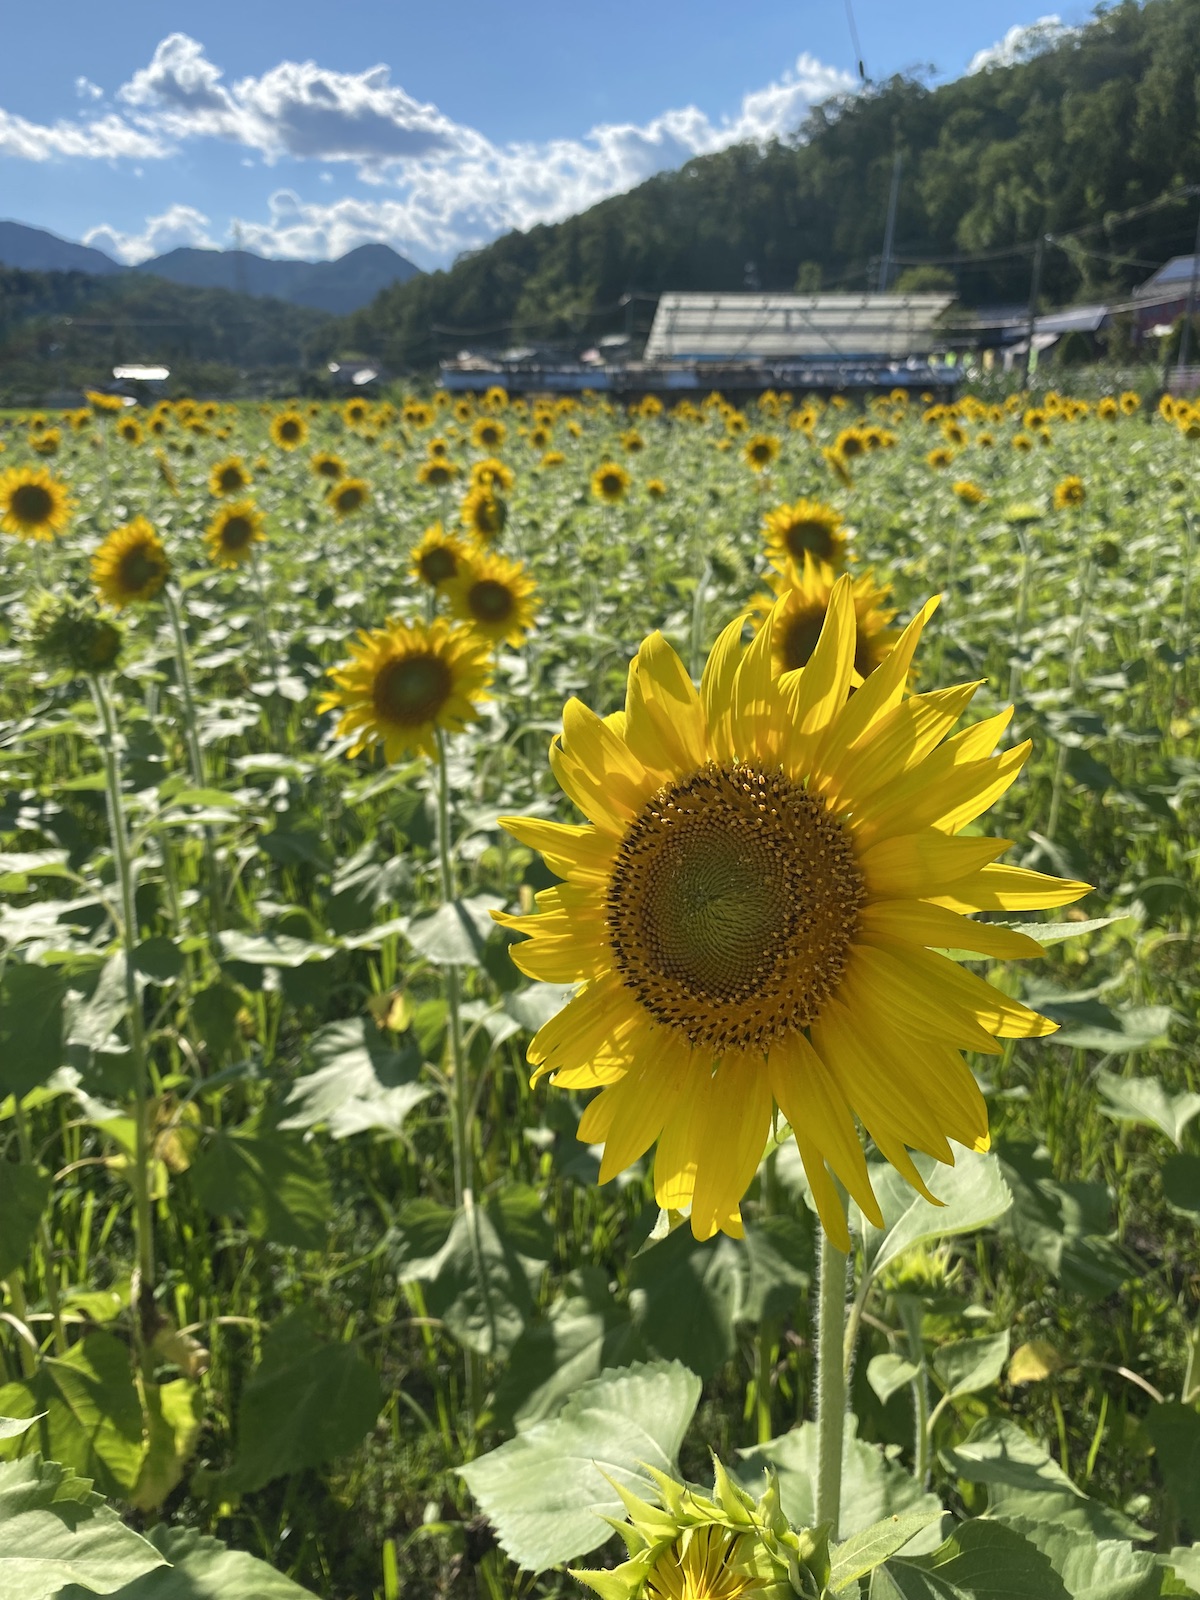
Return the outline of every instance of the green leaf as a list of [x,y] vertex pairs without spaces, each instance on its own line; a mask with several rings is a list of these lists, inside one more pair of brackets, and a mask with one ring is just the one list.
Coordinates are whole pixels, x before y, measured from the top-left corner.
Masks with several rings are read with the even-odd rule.
[[378,1416],[384,1401],[378,1378],[353,1343],[326,1344],[319,1339],[307,1311],[291,1312],[273,1326],[263,1343],[262,1359],[246,1383],[238,1409],[236,1458],[224,1481],[240,1493],[256,1490],[277,1477],[318,1466],[357,1447]]
[[6,1600],[53,1600],[66,1585],[75,1585],[80,1595],[111,1594],[163,1565],[163,1557],[152,1545],[124,1525],[85,1479],[79,1478],[67,1467],[33,1455],[17,1461],[0,1463],[0,1591]]
[[580,1387],[554,1419],[536,1423],[518,1436],[458,1470],[495,1529],[500,1545],[519,1566],[539,1571],[582,1556],[604,1543],[612,1531],[601,1517],[623,1517],[623,1504],[607,1479],[644,1494],[653,1487],[644,1470],[648,1465],[673,1475],[677,1453],[700,1396],[701,1381],[678,1363],[651,1363],[606,1373]]
[[940,1517],[941,1511],[928,1508],[920,1511],[887,1517],[848,1539],[831,1552],[830,1587],[835,1591],[845,1589],[899,1551],[919,1533]]
[[63,1005],[64,985],[62,977],[53,969],[9,958],[0,977],[0,1099],[11,1093],[20,1098],[46,1082],[63,1062]]
[[1200,1113],[1200,1094],[1185,1091],[1176,1095],[1168,1094],[1156,1077],[1126,1078],[1102,1070],[1095,1075],[1097,1084],[1108,1103],[1099,1109],[1114,1121],[1137,1123],[1155,1128],[1181,1149],[1183,1129]]
[[878,1230],[857,1212],[870,1273],[876,1274],[913,1246],[982,1228],[1005,1214],[1012,1205],[1012,1196],[994,1156],[968,1151],[959,1152],[953,1168],[918,1154],[913,1161],[942,1206],[934,1206],[914,1192],[891,1165],[879,1163],[872,1164],[872,1178],[885,1220],[885,1229]]
[[796,1219],[782,1215],[773,1215],[745,1224],[744,1244],[748,1278],[743,1300],[738,1310],[738,1320],[756,1326],[765,1320],[788,1317],[811,1289],[814,1264],[814,1243],[811,1230]]
[[33,1376],[0,1387],[0,1415],[30,1418],[42,1412],[39,1422],[4,1453],[23,1457],[36,1450],[95,1481],[103,1493],[112,1498],[127,1498],[137,1483],[146,1451],[141,1403],[134,1381],[127,1347],[107,1332],[91,1332],[62,1356],[44,1358]]
[[[893,1515],[914,1512],[941,1514],[940,1501],[925,1492],[895,1460],[900,1452],[856,1439],[854,1415],[849,1415],[843,1444],[842,1533],[849,1538]],[[768,1471],[777,1476],[782,1510],[793,1527],[812,1527],[816,1521],[817,1429],[811,1421],[764,1445],[743,1452],[736,1473],[737,1480],[757,1494],[761,1492]]]
[[[872,1577],[871,1600],[898,1595],[907,1600],[946,1600],[960,1596],[974,1600],[1069,1600],[1068,1591],[1047,1557],[1017,1531],[998,1522],[980,1519],[960,1524],[938,1550],[929,1556],[894,1557]],[[886,1581],[875,1582],[880,1573],[886,1573]]]
[[933,1355],[932,1366],[947,1396],[953,1398],[980,1391],[999,1381],[1009,1356],[1011,1334],[1006,1330],[995,1335],[959,1341],[941,1346]]
[[1173,1402],[1153,1405],[1147,1413],[1144,1424],[1155,1447],[1155,1458],[1165,1487],[1174,1505],[1177,1517],[1182,1519],[1194,1541],[1200,1541],[1200,1413],[1190,1406]]
[[1192,1589],[1200,1590],[1200,1543],[1186,1548],[1176,1547],[1164,1559],[1170,1566],[1178,1578],[1190,1585]]
[[1126,919],[1120,915],[1072,922],[1038,922],[1031,919],[1023,920],[1001,921],[999,925],[1009,927],[1024,934],[1039,943],[1048,946],[1094,932]]
[[867,1379],[872,1389],[882,1403],[886,1404],[891,1397],[919,1376],[921,1369],[920,1365],[892,1352],[886,1352],[873,1357],[867,1366]]
[[1163,1192],[1169,1204],[1176,1210],[1194,1215],[1200,1215],[1200,1155],[1188,1153],[1172,1155],[1164,1164],[1161,1173]]
[[179,1482],[197,1441],[204,1416],[204,1397],[200,1385],[186,1378],[179,1378],[162,1385],[147,1382],[143,1384],[148,1445],[137,1483],[128,1498],[139,1511],[150,1511],[160,1507]]
[[515,1343],[500,1378],[494,1400],[495,1415],[500,1426],[526,1427],[557,1411],[576,1389],[605,1370],[646,1359],[646,1349],[632,1326],[628,1313],[618,1306],[609,1289],[606,1274],[597,1266],[585,1266],[571,1273],[545,1316],[530,1322]]
[[[115,1600],[311,1600],[311,1592],[262,1561],[242,1551],[230,1550],[220,1541],[188,1528],[174,1528],[160,1524],[148,1533],[147,1542],[171,1566],[158,1569],[120,1589]],[[62,1591],[55,1600],[84,1600],[83,1592],[73,1586]]]
[[332,1202],[330,1184],[319,1151],[292,1134],[280,1132],[256,1117],[236,1129],[212,1131],[191,1165],[190,1176],[201,1204],[215,1217],[240,1216],[248,1232],[255,1238],[298,1249],[318,1249],[325,1243]]
[[1079,1049],[1098,1051],[1108,1055],[1128,1054],[1139,1050],[1164,1047],[1170,1045],[1169,1028],[1174,1016],[1172,1008],[1163,1006],[1130,1007],[1114,1014],[1115,1027],[1065,1027],[1055,1038],[1055,1043]]
[[296,968],[307,964],[329,960],[337,953],[337,946],[318,944],[285,934],[270,934],[254,935],[236,932],[223,932],[218,937],[218,957],[223,963],[236,962],[252,966],[284,968]]
[[735,1324],[739,1319],[748,1280],[745,1246],[721,1234],[709,1241],[697,1242],[687,1226],[674,1229],[665,1239],[640,1253],[632,1262],[630,1305],[635,1327],[649,1349],[664,1360],[678,1360],[706,1379],[732,1355],[736,1345]]
[[940,1453],[943,1465],[951,1475],[987,1487],[990,1515],[1005,1517],[1024,1517],[1086,1532],[1098,1538],[1141,1540],[1149,1536],[1127,1517],[1085,1496],[1050,1456],[1043,1446],[1008,1419],[988,1418],[978,1423],[965,1441]]
[[156,983],[163,984],[176,980],[182,975],[186,962],[179,941],[162,935],[141,941],[134,949],[134,965],[138,971]]
[[1047,1556],[1073,1600],[1156,1600],[1161,1592],[1162,1571],[1161,1558],[1149,1552],[1137,1551],[1127,1541],[1097,1540],[1089,1534],[1062,1528],[1053,1523],[1006,1517],[1005,1522]]
[[482,966],[484,958],[484,945],[497,929],[489,911],[503,907],[503,899],[493,895],[480,895],[445,903],[429,916],[415,919],[408,926],[406,937],[415,952],[433,965],[457,965]]
[[41,1169],[0,1159],[0,1279],[4,1279],[25,1261],[52,1191],[52,1180]]
[[391,1048],[370,1019],[353,1019],[330,1024],[314,1034],[308,1046],[317,1070],[298,1079],[287,1098],[287,1107],[297,1107],[277,1125],[282,1129],[309,1129],[323,1123],[332,1138],[340,1139],[362,1131],[380,1130],[399,1137],[407,1115],[434,1092],[416,1081],[422,1061],[415,1046],[402,1052]]

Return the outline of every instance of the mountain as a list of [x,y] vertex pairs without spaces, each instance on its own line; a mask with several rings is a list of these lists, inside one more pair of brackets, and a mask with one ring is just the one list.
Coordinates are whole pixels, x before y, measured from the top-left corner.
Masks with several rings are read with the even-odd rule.
[[645,330],[655,296],[664,290],[718,290],[863,289],[875,287],[896,153],[902,161],[892,286],[945,283],[969,306],[1026,301],[1036,238],[1048,233],[1041,297],[1051,305],[1124,293],[1157,262],[1190,250],[1198,200],[1186,190],[1200,175],[1200,0],[1120,0],[1098,9],[1095,20],[1014,65],[996,65],[933,88],[916,77],[900,76],[816,108],[793,138],[764,147],[738,146],[691,162],[561,223],[508,234],[449,268],[396,285],[344,323],[339,335],[348,345],[377,352],[390,366],[425,365],[475,341],[484,348],[549,340],[582,344],[617,329]]
[[62,239],[51,232],[12,221],[0,220],[0,264],[33,272],[78,271],[98,275],[108,275],[122,272],[122,267],[100,250]]
[[196,287],[220,288],[257,297],[270,297],[336,314],[345,314],[364,306],[390,285],[406,282],[418,274],[419,269],[384,243],[371,243],[360,246],[335,261],[313,263],[301,260],[265,258],[244,250],[224,251],[180,248],[138,264],[133,271]]
[[0,265],[32,272],[83,272],[101,277],[133,272],[196,288],[221,289],[258,298],[271,298],[337,315],[345,315],[363,307],[385,289],[419,274],[419,269],[384,243],[365,243],[335,261],[315,262],[292,259],[268,259],[243,250],[225,251],[178,248],[128,269],[97,249],[64,240],[47,231],[11,221],[0,221]]

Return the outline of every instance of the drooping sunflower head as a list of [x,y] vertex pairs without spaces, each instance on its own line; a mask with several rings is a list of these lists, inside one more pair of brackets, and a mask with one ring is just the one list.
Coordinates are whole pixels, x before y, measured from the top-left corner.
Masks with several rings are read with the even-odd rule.
[[1056,509],[1070,509],[1082,505],[1086,499],[1086,489],[1082,479],[1078,476],[1072,474],[1061,479],[1054,489],[1053,502]]
[[508,559],[494,552],[483,550],[468,555],[457,576],[445,585],[445,591],[453,614],[473,627],[482,638],[494,645],[504,642],[519,647],[532,625],[537,614],[536,587],[523,563]]
[[47,427],[30,437],[30,444],[35,453],[43,457],[50,457],[58,453],[62,437],[60,429]]
[[265,541],[265,517],[249,499],[222,507],[209,524],[206,533],[206,547],[209,558],[215,565],[229,569],[236,568],[251,558],[255,545]]
[[473,463],[470,472],[470,480],[472,487],[482,487],[490,489],[494,492],[506,492],[512,489],[515,482],[515,474],[512,468],[496,457],[488,457]]
[[842,517],[835,509],[824,502],[802,498],[791,505],[784,504],[766,515],[763,528],[768,559],[780,567],[790,560],[802,566],[807,555],[838,572],[846,562],[847,540]]
[[593,496],[609,504],[615,504],[625,498],[632,481],[629,473],[618,462],[604,461],[593,473],[591,479],[591,488]]
[[432,457],[421,464],[417,471],[417,478],[420,483],[430,488],[439,489],[448,487],[459,474],[459,467],[452,461],[443,457]]
[[503,444],[507,434],[507,425],[498,418],[489,416],[478,419],[472,430],[472,438],[477,447],[490,451],[495,451]]
[[246,489],[252,481],[250,473],[241,457],[236,456],[217,462],[209,473],[209,492],[215,497],[223,497],[237,495]]
[[743,447],[743,457],[754,472],[762,472],[772,465],[779,453],[780,447],[779,440],[773,435],[759,433],[750,436]]
[[333,452],[323,451],[314,454],[310,461],[310,469],[317,478],[330,482],[337,482],[346,476],[346,466],[343,458]]
[[293,451],[304,444],[308,436],[308,421],[298,410],[290,409],[274,415],[270,425],[270,435],[275,444],[286,451]]
[[741,1231],[739,1203],[756,1174],[776,1107],[792,1128],[826,1232],[845,1251],[850,1239],[831,1169],[878,1227],[882,1219],[853,1121],[857,1113],[881,1156],[923,1193],[929,1193],[909,1151],[951,1162],[950,1140],[978,1150],[988,1146],[987,1108],[961,1051],[1000,1052],[999,1038],[1045,1036],[1056,1026],[945,956],[947,949],[1003,958],[1040,954],[1040,945],[1008,927],[970,921],[967,912],[1069,904],[1087,889],[996,862],[1009,841],[958,834],[1016,780],[1030,744],[992,755],[1010,712],[949,736],[978,686],[970,684],[905,697],[914,650],[934,603],[927,604],[853,695],[856,634],[853,583],[845,575],[835,583],[818,644],[804,670],[775,676],[773,615],[745,650],[740,618],[718,638],[697,693],[680,659],[659,634],[646,639],[631,666],[624,709],[604,719],[572,699],[549,757],[557,779],[589,824],[573,828],[530,818],[503,819],[516,838],[542,852],[561,885],[538,894],[539,915],[499,918],[529,940],[512,946],[512,960],[531,978],[583,986],[530,1043],[530,1063],[564,1087],[601,1089],[582,1116],[579,1138],[606,1145],[599,1178],[604,1183],[657,1144],[653,1184],[663,1209],[688,1210],[696,1238]]
[[[773,631],[773,658],[776,675],[808,666],[823,630],[836,578],[835,572],[806,553],[802,565],[789,560],[781,570],[769,576],[770,592],[755,596],[750,607],[751,622],[756,631],[769,621]],[[876,584],[870,570],[855,577],[851,589],[854,604],[855,640],[852,682],[856,687],[880,665],[895,644],[900,632],[889,627],[897,613],[889,604],[890,588]]]
[[149,602],[160,592],[170,572],[170,562],[159,536],[145,517],[137,517],[134,522],[110,532],[92,557],[91,577],[102,599],[119,609],[129,604]]
[[348,646],[350,659],[328,674],[334,685],[319,701],[319,711],[338,710],[337,735],[354,739],[348,755],[355,756],[369,748],[380,747],[389,763],[415,752],[436,756],[438,731],[457,732],[478,716],[477,705],[486,698],[491,679],[490,651],[486,641],[466,627],[437,619],[427,624],[394,621],[379,629],[363,631]]
[[123,642],[122,630],[117,623],[97,610],[92,603],[61,595],[43,593],[34,597],[29,609],[27,635],[34,655],[51,667],[69,669],[73,672],[96,675],[113,671],[119,663]]
[[975,481],[963,479],[955,481],[952,485],[953,494],[964,504],[974,506],[982,504],[987,498],[985,491]]
[[446,533],[440,522],[429,527],[411,553],[411,570],[415,579],[436,590],[457,576],[468,560],[468,547],[456,536]]
[[31,541],[50,541],[68,525],[73,508],[64,485],[43,468],[11,468],[0,474],[0,529]]
[[507,502],[487,484],[479,484],[464,497],[460,509],[460,516],[463,526],[469,529],[477,540],[485,544],[493,542],[499,537],[507,523]]
[[327,501],[339,519],[354,515],[362,511],[369,504],[371,490],[366,481],[360,478],[344,478],[331,484],[326,496]]

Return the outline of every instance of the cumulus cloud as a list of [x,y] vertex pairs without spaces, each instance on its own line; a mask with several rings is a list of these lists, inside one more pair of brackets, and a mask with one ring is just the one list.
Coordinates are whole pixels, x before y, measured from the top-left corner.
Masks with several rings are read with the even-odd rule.
[[118,115],[109,115],[87,122],[58,121],[52,125],[37,124],[0,109],[0,155],[39,162],[62,158],[105,159],[157,159],[169,153],[161,138],[151,131],[134,128]]
[[192,206],[177,204],[158,216],[149,218],[141,234],[125,233],[107,225],[92,229],[84,237],[84,243],[102,250],[125,264],[133,265],[181,246],[212,249],[221,248],[210,234],[210,219]]
[[993,67],[1010,67],[1027,60],[1058,43],[1079,30],[1064,24],[1058,13],[1041,17],[1029,25],[1015,25],[995,44],[977,52],[969,64],[967,71],[969,76]]

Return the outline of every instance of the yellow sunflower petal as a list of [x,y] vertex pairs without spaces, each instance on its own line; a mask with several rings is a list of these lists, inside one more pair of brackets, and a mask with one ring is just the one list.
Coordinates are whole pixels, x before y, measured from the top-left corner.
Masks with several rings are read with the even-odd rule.
[[925,624],[940,604],[940,596],[927,602],[903,631],[893,649],[848,701],[829,731],[828,740],[842,749],[854,749],[859,741],[868,735],[874,723],[901,702],[914,654]]
[[899,942],[944,950],[954,949],[969,951],[999,960],[1028,958],[1041,956],[1043,947],[1028,935],[993,923],[979,922],[928,902],[896,900],[878,902],[864,907],[859,915],[859,935],[867,941]]
[[[796,1033],[776,1042],[769,1055],[768,1068],[774,1097],[797,1139],[803,1160],[806,1147],[817,1149],[862,1210],[877,1227],[883,1227],[882,1214],[872,1188],[862,1145],[844,1095],[815,1048],[803,1034]],[[822,1221],[832,1238],[840,1205],[827,1217],[822,1194],[814,1187]]]
[[910,698],[876,721],[853,754],[837,764],[836,775],[821,785],[831,804],[840,809],[851,809],[856,815],[868,798],[891,786],[903,775],[915,769],[955,725],[980,684],[971,683]]
[[[654,756],[654,764],[661,766],[664,756],[678,772],[703,765],[710,755],[703,706],[684,664],[660,632],[654,632],[643,643],[630,668],[626,707],[631,739],[639,756]],[[642,728],[651,740],[656,740],[643,755]]]
[[845,574],[834,585],[820,638],[807,665],[796,674],[785,674],[780,685],[790,697],[791,727],[783,752],[784,771],[801,778],[811,770],[825,730],[845,704],[851,684],[856,636],[852,580]]
[[526,1057],[537,1069],[533,1080],[560,1069],[582,1066],[599,1053],[629,1013],[620,1004],[623,992],[620,980],[611,973],[605,973],[576,993],[564,1008],[542,1026],[530,1042]]
[[1004,864],[989,864],[962,878],[942,892],[923,895],[934,903],[956,911],[990,910],[1022,911],[1051,908],[1072,903],[1090,892],[1092,886],[1078,881],[1062,880],[1030,870]]
[[706,1239],[724,1228],[729,1218],[738,1213],[740,1201],[756,1174],[771,1129],[772,1097],[765,1060],[750,1053],[730,1052],[724,1055],[716,1072],[705,1082],[696,1127],[700,1152],[692,1203],[691,1228],[696,1239]]
[[686,1085],[690,1094],[689,1076],[690,1051],[666,1028],[647,1026],[640,1036],[636,1062],[624,1080],[604,1093],[611,1097],[615,1108],[609,1123],[598,1182],[606,1183],[641,1157],[660,1136],[665,1122],[674,1114]]
[[951,890],[951,886],[988,863],[1009,848],[1011,841],[981,837],[953,838],[931,829],[885,839],[863,851],[859,858],[859,865],[872,896],[880,898],[931,898],[937,893]]
[[586,878],[607,881],[617,843],[610,834],[598,832],[593,826],[566,824],[525,817],[506,816],[498,819],[501,826],[521,843],[541,853],[551,872],[564,879]]
[[717,759],[731,762],[737,755],[732,742],[731,712],[733,688],[741,658],[741,641],[745,619],[739,615],[721,632],[706,662],[703,672],[700,693],[711,743]]

